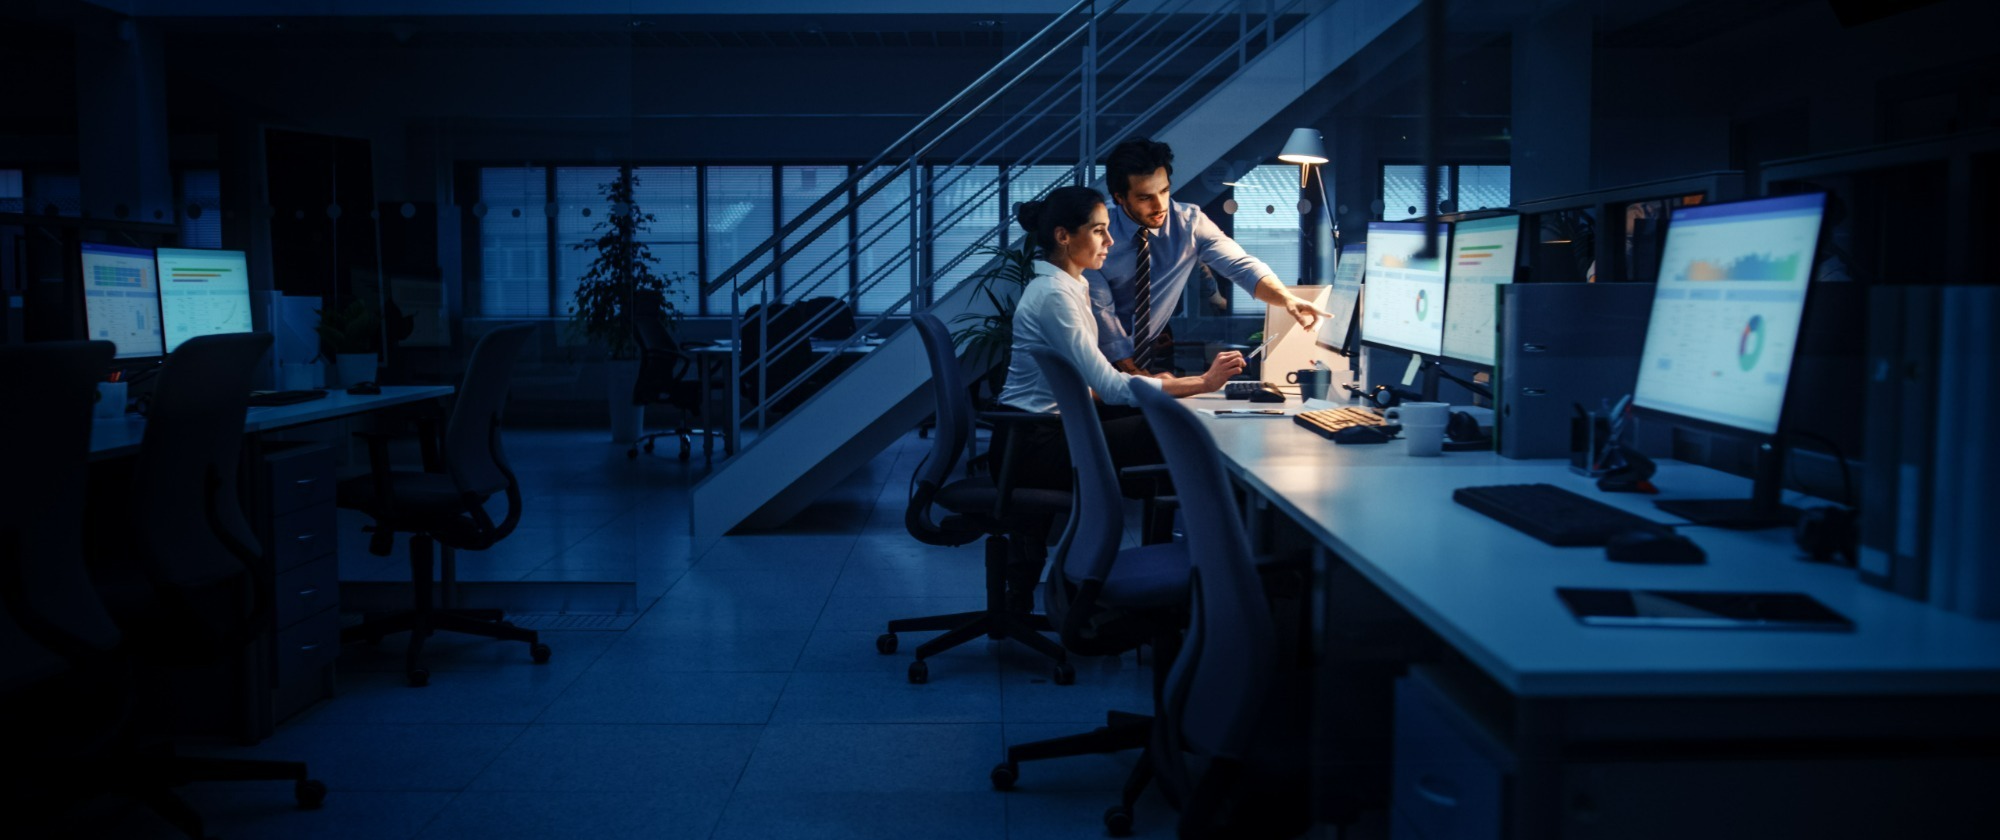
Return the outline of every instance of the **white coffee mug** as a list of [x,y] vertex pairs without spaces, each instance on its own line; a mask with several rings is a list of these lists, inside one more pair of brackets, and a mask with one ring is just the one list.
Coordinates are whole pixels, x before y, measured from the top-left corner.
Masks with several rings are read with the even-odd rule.
[[1440,456],[1442,449],[1442,444],[1446,428],[1445,424],[1416,424],[1405,422],[1402,427],[1401,437],[1407,441],[1407,454],[1414,456],[1429,457]]
[[1441,428],[1449,422],[1450,404],[1441,402],[1405,402],[1385,410],[1383,416],[1386,423],[1408,426],[1415,425],[1427,426],[1435,425]]

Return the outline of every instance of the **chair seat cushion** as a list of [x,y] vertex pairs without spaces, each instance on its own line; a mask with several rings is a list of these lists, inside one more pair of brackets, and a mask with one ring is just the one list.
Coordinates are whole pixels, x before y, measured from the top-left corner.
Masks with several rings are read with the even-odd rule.
[[[980,515],[990,513],[996,504],[998,491],[989,478],[972,478],[953,482],[940,489],[934,501],[938,505],[955,513]],[[1068,509],[1071,503],[1069,492],[1028,488],[1015,488],[1009,504],[1013,514],[1020,516],[1041,516]]]
[[[1121,550],[1099,595],[1099,603],[1107,607],[1132,608],[1172,607],[1187,602],[1191,563],[1184,542],[1169,542]],[[1081,583],[1080,577],[1071,574],[1072,583]]]

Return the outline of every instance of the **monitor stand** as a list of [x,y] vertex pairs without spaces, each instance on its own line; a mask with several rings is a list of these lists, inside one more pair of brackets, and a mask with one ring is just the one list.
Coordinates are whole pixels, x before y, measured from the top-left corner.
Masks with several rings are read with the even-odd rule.
[[1662,511],[1685,519],[1695,524],[1737,530],[1754,530],[1780,527],[1793,528],[1801,514],[1798,508],[1783,504],[1781,497],[1783,487],[1782,474],[1785,452],[1780,439],[1774,438],[1759,447],[1751,497],[1746,499],[1668,500],[1655,501],[1655,506]]

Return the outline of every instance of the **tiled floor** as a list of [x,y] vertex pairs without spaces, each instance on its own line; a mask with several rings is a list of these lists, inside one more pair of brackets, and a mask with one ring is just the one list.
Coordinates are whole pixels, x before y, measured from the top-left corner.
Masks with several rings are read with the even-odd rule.
[[[993,792],[986,776],[1006,744],[1086,730],[1109,708],[1148,709],[1147,673],[1131,659],[1081,661],[1076,685],[1055,687],[1042,663],[1013,644],[976,642],[933,660],[929,685],[906,683],[907,653],[880,657],[872,644],[886,619],[975,608],[980,605],[979,547],[927,548],[906,537],[899,524],[909,476],[930,443],[912,435],[882,455],[780,533],[726,538],[699,557],[690,557],[684,499],[705,468],[657,456],[632,465],[598,433],[534,431],[509,435],[509,453],[529,490],[528,546],[495,555],[520,578],[558,570],[549,564],[632,564],[649,606],[628,631],[544,633],[555,654],[548,665],[532,665],[522,645],[439,636],[430,645],[431,686],[416,690],[404,686],[398,640],[343,652],[340,695],[307,711],[259,746],[224,753],[302,759],[332,788],[323,811],[296,811],[285,783],[197,784],[186,791],[221,837],[509,838],[582,837],[717,838],[1095,838],[1135,755],[1101,756],[1026,765],[1017,791]],[[1172,837],[1172,812],[1151,793],[1138,809],[1138,837]]]

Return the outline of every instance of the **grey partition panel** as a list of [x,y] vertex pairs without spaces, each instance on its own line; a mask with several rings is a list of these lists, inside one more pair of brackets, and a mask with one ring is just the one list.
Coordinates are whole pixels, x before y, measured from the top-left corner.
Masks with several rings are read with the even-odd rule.
[[1496,421],[1501,456],[1522,459],[1565,457],[1569,450],[1570,422],[1578,405],[1591,409],[1630,393],[1635,382],[1654,290],[1651,284],[1611,283],[1526,283],[1500,286],[1499,358],[1496,374]]

